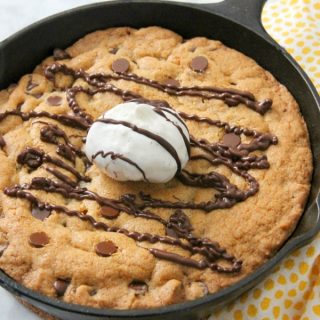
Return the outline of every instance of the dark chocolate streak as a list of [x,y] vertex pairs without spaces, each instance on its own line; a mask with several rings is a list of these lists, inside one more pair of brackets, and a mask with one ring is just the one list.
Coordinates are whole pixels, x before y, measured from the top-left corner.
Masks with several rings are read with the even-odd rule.
[[55,73],[60,72],[73,76],[76,78],[82,78],[92,85],[97,86],[102,84],[105,85],[105,82],[111,79],[114,80],[121,80],[133,81],[137,83],[149,86],[165,92],[170,95],[181,96],[191,96],[200,97],[204,99],[217,99],[222,100],[230,107],[236,106],[240,103],[244,103],[248,107],[262,115],[266,113],[271,107],[272,101],[268,99],[261,101],[257,101],[254,96],[254,95],[249,92],[228,88],[206,87],[193,86],[191,87],[176,87],[160,83],[156,81],[145,78],[132,73],[112,74],[96,73],[98,74],[89,75],[82,70],[76,71],[58,63],[56,63],[46,68],[46,74],[49,79],[53,79]]
[[[146,103],[153,106],[155,112],[177,127],[184,141],[190,156],[190,146],[196,151],[190,157],[190,161],[207,161],[213,166],[224,165],[245,180],[249,186],[247,190],[241,190],[224,176],[213,171],[206,174],[194,173],[182,170],[178,156],[174,148],[165,140],[159,136],[126,122],[109,119],[98,119],[97,121],[125,126],[156,141],[169,152],[176,161],[178,169],[176,177],[185,185],[202,188],[212,188],[218,191],[213,200],[199,203],[178,201],[174,202],[154,198],[150,195],[142,193],[138,195],[124,194],[118,200],[105,198],[94,192],[78,186],[80,181],[89,182],[89,178],[79,173],[76,169],[57,158],[52,157],[37,148],[27,148],[18,155],[17,163],[28,166],[30,170],[35,170],[44,163],[52,164],[69,172],[75,177],[75,181],[56,169],[49,166],[44,168],[60,181],[42,177],[33,178],[30,184],[16,185],[3,191],[6,195],[28,200],[32,206],[40,209],[76,217],[91,224],[94,228],[121,233],[137,241],[158,242],[180,247],[191,255],[201,254],[200,260],[153,248],[146,248],[155,257],[198,269],[208,268],[219,272],[232,273],[241,271],[242,262],[229,254],[215,242],[209,239],[195,237],[192,233],[192,226],[188,218],[181,209],[199,209],[209,212],[215,209],[228,208],[258,192],[259,184],[247,171],[252,168],[266,169],[270,166],[266,156],[250,155],[253,151],[264,151],[271,145],[277,144],[277,138],[270,134],[264,134],[257,131],[230,125],[221,121],[177,111],[180,118],[166,101],[158,100],[148,100],[134,92],[118,88],[106,81],[113,80],[126,80],[149,86],[175,96],[193,96],[205,99],[221,99],[229,106],[237,106],[240,102],[263,115],[272,105],[272,100],[257,101],[251,93],[232,89],[223,89],[212,87],[176,87],[164,84],[129,73],[115,74],[94,74],[90,75],[82,70],[74,70],[64,65],[56,63],[46,68],[45,75],[55,84],[55,74],[61,72],[76,79],[81,78],[90,86],[86,88],[78,86],[65,89],[69,106],[75,115],[59,115],[41,112],[22,113],[20,108],[0,114],[0,121],[10,116],[18,116],[24,121],[34,118],[49,118],[67,126],[82,130],[88,130],[94,119],[80,107],[76,99],[77,94],[82,92],[92,96],[98,93],[108,92],[118,95],[125,101],[133,100],[139,103]],[[78,211],[71,211],[65,207],[43,202],[28,191],[40,190],[50,193],[57,193],[68,199],[96,201],[101,207],[106,206],[134,216],[157,221],[163,225],[170,237],[145,233],[131,232],[123,228],[112,227]],[[176,118],[179,123],[189,130],[180,117],[186,120],[209,124],[222,129],[227,133],[252,137],[250,143],[241,143],[234,148],[219,142],[214,143],[190,136],[190,143],[180,127],[170,120],[165,113],[169,113]],[[81,158],[87,167],[91,164],[83,152],[72,144],[64,131],[56,125],[37,120],[44,125],[40,131],[41,141],[57,145],[56,153],[74,164],[76,157]],[[170,208],[176,209],[168,221],[146,209],[155,207]],[[93,159],[99,155],[122,159],[137,168],[147,180],[144,172],[137,164],[121,155],[101,151],[94,155]],[[218,262],[224,259],[229,266],[222,266]]]
[[108,156],[110,156],[112,160],[117,159],[121,159],[121,160],[126,162],[135,167],[142,175],[144,179],[144,181],[148,182],[148,179],[147,179],[144,171],[139,167],[137,163],[136,163],[130,159],[120,154],[117,154],[113,152],[108,152],[106,153],[102,151],[99,151],[93,155],[91,160],[93,160],[98,156],[105,158]]
[[57,158],[52,157],[41,150],[34,148],[28,147],[20,153],[17,158],[17,162],[22,165],[27,165],[32,171],[38,168],[44,163],[50,163],[55,165],[71,173],[76,177],[78,181],[90,182],[91,180],[89,177],[81,175],[76,169],[67,164],[61,160]]
[[49,118],[57,121],[64,125],[72,127],[78,129],[82,130],[86,130],[90,127],[90,123],[89,123],[82,118],[78,116],[65,115],[51,114],[45,111],[35,112],[37,111],[32,111],[28,113],[26,113],[22,112],[19,109],[7,111],[0,113],[0,121],[1,121],[10,116],[16,116],[20,117],[23,121],[27,121],[31,119],[32,118],[41,118],[39,117]]
[[168,113],[175,117],[179,122],[181,124],[185,127],[188,133],[189,133],[189,131],[186,125],[180,118],[177,114],[177,113],[172,111],[171,107],[166,103],[163,102],[165,101],[157,100],[140,99],[142,98],[138,99],[134,99],[130,101],[138,103],[143,103],[151,105],[154,107],[154,112],[155,112],[169,122],[174,126],[176,127],[180,134],[183,139],[186,148],[189,156],[190,156],[190,144],[189,140],[179,125],[178,125],[173,121],[168,118],[165,113]]
[[[30,185],[26,184],[4,189],[5,194],[12,197],[16,197],[28,200],[33,206],[43,210],[53,211],[65,214],[69,216],[75,217],[88,222],[94,227],[109,232],[115,232],[123,234],[137,241],[141,242],[146,241],[152,243],[159,242],[175,246],[178,246],[192,254],[200,253],[205,257],[199,261],[194,259],[185,257],[156,249],[146,249],[152,254],[157,257],[189,266],[200,269],[210,268],[220,272],[230,273],[239,272],[241,268],[242,262],[229,254],[216,243],[208,239],[202,239],[194,237],[188,228],[183,228],[183,225],[174,217],[180,214],[180,220],[188,218],[181,212],[176,212],[172,217],[171,222],[167,223],[167,226],[174,228],[178,235],[188,240],[188,244],[178,238],[174,238],[146,233],[140,233],[121,228],[108,226],[106,223],[95,220],[92,216],[83,214],[76,210],[71,211],[62,206],[55,205],[42,202],[33,195],[25,190],[36,189],[42,189],[42,181],[45,185],[49,179],[41,178],[34,178]],[[213,262],[223,258],[232,265],[229,267],[223,267]],[[59,186],[63,189],[62,185]]]
[[181,172],[181,163],[179,157],[175,148],[165,139],[158,135],[153,133],[150,131],[144,129],[125,121],[116,120],[112,119],[104,119],[106,118],[100,119],[100,118],[96,120],[96,122],[100,122],[108,124],[119,125],[121,125],[129,128],[136,132],[145,136],[155,141],[159,144],[175,159],[177,166],[177,172]]

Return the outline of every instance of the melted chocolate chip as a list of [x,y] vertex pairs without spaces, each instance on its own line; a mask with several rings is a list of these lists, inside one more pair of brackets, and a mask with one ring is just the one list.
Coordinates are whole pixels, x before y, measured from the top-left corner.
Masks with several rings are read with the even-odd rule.
[[57,296],[60,297],[64,295],[67,289],[70,284],[70,281],[66,280],[58,279],[54,282],[54,287],[56,291]]
[[32,78],[28,83],[26,89],[28,91],[30,91],[34,88],[38,86],[38,84],[37,83],[33,83],[32,80]]
[[[155,199],[148,195],[122,195],[118,200],[105,198],[90,190],[79,186],[79,181],[90,181],[88,177],[82,175],[74,168],[58,158],[52,157],[40,150],[33,148],[27,148],[18,157],[18,163],[26,164],[31,168],[38,168],[43,162],[54,164],[54,168],[45,167],[58,181],[39,177],[33,178],[31,183],[5,188],[4,193],[9,196],[26,199],[34,206],[50,212],[55,212],[77,218],[90,224],[96,229],[108,232],[117,232],[137,241],[146,241],[152,244],[158,242],[179,247],[189,252],[191,257],[194,253],[201,255],[201,260],[189,258],[174,253],[153,248],[146,249],[155,257],[203,270],[209,268],[214,271],[227,273],[240,272],[242,262],[229,254],[215,242],[205,238],[198,238],[192,234],[192,225],[188,218],[180,209],[200,209],[208,212],[215,209],[229,208],[259,191],[259,183],[246,171],[252,168],[265,169],[269,164],[266,156],[257,156],[249,153],[256,150],[265,150],[272,144],[277,144],[276,136],[260,133],[254,130],[233,126],[221,121],[179,112],[180,116],[189,121],[203,122],[222,129],[228,134],[232,133],[240,138],[241,134],[252,137],[251,143],[237,144],[238,148],[227,148],[219,142],[215,143],[191,137],[190,146],[200,149],[205,153],[191,157],[192,161],[201,159],[207,161],[215,166],[221,164],[226,166],[247,181],[249,188],[241,191],[224,176],[215,172],[204,174],[195,173],[184,170],[177,174],[177,178],[186,185],[204,188],[212,188],[218,191],[211,201],[200,203],[179,201],[175,202]],[[55,86],[54,77],[56,73],[61,72],[76,79],[82,78],[89,87],[73,87],[66,90],[68,106],[77,116],[66,116],[40,112],[23,113],[18,109],[0,113],[0,121],[9,116],[18,116],[24,121],[34,118],[45,117],[58,121],[62,124],[86,131],[93,122],[92,117],[80,108],[75,96],[81,92],[92,96],[100,92],[111,92],[122,97],[124,101],[135,99],[146,100],[135,92],[120,89],[110,83],[109,79],[131,81],[155,88],[170,95],[199,97],[203,99],[220,99],[230,106],[235,106],[242,103],[263,115],[271,106],[271,100],[257,101],[252,93],[228,88],[204,87],[195,86],[178,88],[173,85],[167,85],[130,73],[125,73],[129,68],[129,61],[120,58],[126,62],[120,64],[120,70],[110,74],[94,74],[90,75],[82,70],[75,70],[56,63],[46,68],[45,75]],[[136,217],[155,220],[162,224],[170,237],[154,234],[136,232],[114,226],[110,226],[102,221],[97,221],[90,215],[58,205],[43,202],[27,190],[40,190],[50,193],[58,193],[67,199],[88,200],[96,201],[100,207],[115,208],[116,215],[123,211]],[[51,125],[41,130],[41,140],[61,146],[62,139],[75,156],[81,156],[80,151],[71,144],[63,130]],[[96,253],[102,256],[108,256],[118,250],[110,240],[96,244]],[[148,209],[158,207],[179,209],[167,221]],[[202,72],[209,66],[205,57],[196,57],[190,65],[193,70]],[[171,107],[167,102],[158,100],[149,102],[155,107],[155,112],[161,115],[164,107],[170,111]],[[136,164],[118,154],[98,152],[96,156],[119,158],[133,165],[143,173]],[[147,285],[141,281],[134,281],[130,286],[138,292],[147,290]],[[75,182],[59,171],[57,167],[67,170],[77,178]],[[117,124],[129,127],[133,130],[145,135],[151,135],[122,121]],[[161,144],[161,137],[153,137]],[[216,262],[221,259],[225,261],[222,265]],[[162,143],[169,153],[171,149]],[[39,241],[42,248],[44,241]],[[49,238],[44,234],[48,243]]]
[[51,106],[57,106],[61,105],[62,101],[62,98],[59,96],[51,96],[47,98],[47,103]]
[[207,69],[208,65],[208,61],[206,57],[202,56],[198,56],[194,58],[193,58],[190,64],[190,66],[195,72],[199,72],[201,73],[205,71]]
[[33,96],[33,97],[37,99],[40,99],[38,98],[42,97],[43,93],[36,93],[31,95]]
[[135,294],[138,295],[144,295],[148,290],[148,286],[145,282],[138,280],[134,280],[129,284],[129,288],[135,290]]
[[241,143],[241,139],[239,135],[232,133],[228,133],[223,136],[223,141],[222,139],[223,144],[227,145],[228,147],[235,148]]
[[96,295],[98,291],[96,290],[98,289],[92,289],[89,291],[89,295],[92,296]]
[[3,136],[0,134],[0,148],[1,148],[5,147],[6,143]]
[[[268,111],[271,107],[273,101],[269,100],[257,101],[252,93],[246,91],[242,91],[231,88],[205,87],[194,86],[188,87],[181,87],[177,88],[173,87],[169,88],[156,81],[145,78],[132,73],[105,74],[96,74],[90,75],[82,70],[74,70],[64,65],[58,64],[54,64],[45,68],[45,75],[49,80],[54,81],[55,74],[62,71],[64,74],[73,76],[75,78],[81,78],[91,85],[96,86],[99,80],[100,82],[101,80],[99,88],[89,90],[82,87],[75,87],[67,90],[68,102],[71,109],[76,113],[85,118],[90,118],[90,116],[81,110],[75,99],[75,95],[80,92],[84,92],[90,95],[100,92],[111,92],[122,97],[126,102],[127,100],[144,98],[138,94],[131,91],[122,90],[108,83],[109,79],[117,80],[122,79],[127,81],[131,81],[153,87],[170,95],[181,96],[187,96],[200,97],[203,99],[216,99],[223,100],[228,106],[234,106],[243,103],[248,107],[262,115]],[[106,85],[100,85],[104,83]]]
[[41,248],[45,246],[49,243],[49,239],[46,233],[42,232],[38,232],[31,234],[29,238],[29,242],[32,246],[37,248]]
[[57,48],[55,49],[54,49],[53,53],[53,57],[55,61],[67,59],[70,59],[71,57],[67,52],[61,49]]
[[115,47],[116,48],[113,48],[109,49],[109,53],[114,54],[116,54],[117,53],[119,49]]
[[179,238],[176,232],[172,229],[168,227],[166,229],[166,235],[173,238]]
[[40,207],[35,206],[34,208],[33,206],[31,213],[33,217],[37,219],[42,221],[48,217],[49,217],[51,213],[49,210],[43,209],[38,208]]
[[110,256],[116,252],[117,252],[117,248],[112,241],[105,241],[98,243],[95,248],[96,253],[100,256],[105,257],[106,257]]
[[127,72],[130,66],[129,61],[123,58],[121,58],[116,60],[112,63],[112,70],[117,73],[123,73]]
[[29,79],[27,84],[26,89],[28,92],[30,91],[39,85],[38,83],[34,83],[33,80],[33,79],[32,75],[29,75]]
[[103,206],[102,208],[101,206],[100,214],[104,217],[110,219],[114,219],[118,217],[120,212],[118,209],[115,209],[111,207]]
[[168,79],[164,81],[164,84],[167,85],[175,87],[179,87],[180,85],[179,81],[178,81],[174,79]]

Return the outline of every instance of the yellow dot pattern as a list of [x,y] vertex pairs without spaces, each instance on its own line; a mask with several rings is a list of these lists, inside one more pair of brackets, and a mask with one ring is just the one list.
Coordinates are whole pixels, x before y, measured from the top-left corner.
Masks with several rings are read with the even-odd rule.
[[[290,320],[311,320],[320,319],[320,234],[312,243],[301,249],[297,250],[288,257],[275,269],[271,275],[256,287],[243,295],[236,301],[231,303],[211,316],[209,320],[248,320],[252,319],[267,320],[277,319]],[[262,17],[263,24],[268,33],[290,53],[308,74],[320,93],[320,0],[269,0],[264,9]]]

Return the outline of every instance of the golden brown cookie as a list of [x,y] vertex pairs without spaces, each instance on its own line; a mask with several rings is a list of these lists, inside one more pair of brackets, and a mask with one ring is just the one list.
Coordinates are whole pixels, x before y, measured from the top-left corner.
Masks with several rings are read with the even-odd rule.
[[[285,87],[253,60],[217,41],[199,37],[185,41],[172,31],[157,27],[135,29],[123,27],[94,32],[81,39],[65,51],[57,50],[30,74],[21,78],[18,84],[0,92],[0,168],[1,204],[0,237],[1,251],[0,268],[17,281],[29,288],[67,302],[102,308],[150,308],[198,298],[232,284],[251,273],[269,259],[292,233],[302,213],[309,191],[312,168],[311,153],[306,126],[295,100]],[[189,162],[184,173],[166,184],[156,184],[113,181],[88,162],[81,151],[88,127],[102,113],[125,100],[139,97],[151,100],[164,100],[184,118],[192,136],[191,153],[193,160]]]

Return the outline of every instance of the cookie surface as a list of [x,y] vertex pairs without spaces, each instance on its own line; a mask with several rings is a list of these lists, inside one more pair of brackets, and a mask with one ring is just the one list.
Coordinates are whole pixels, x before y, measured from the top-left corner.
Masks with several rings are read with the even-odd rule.
[[[198,298],[232,284],[251,273],[269,259],[292,233],[302,213],[309,192],[312,169],[312,160],[306,127],[294,98],[274,77],[251,59],[217,41],[201,38],[194,38],[186,41],[171,31],[156,26],[137,30],[123,27],[94,32],[82,38],[67,50],[45,60],[32,74],[22,77],[18,84],[0,92],[0,113],[7,116],[0,116],[0,132],[2,136],[0,155],[1,216],[0,223],[0,241],[1,247],[0,268],[17,281],[32,289],[67,302],[103,308],[151,308]],[[164,100],[182,114],[209,118],[247,129],[247,135],[239,131],[235,138],[224,126],[216,126],[204,121],[185,120],[191,135],[208,146],[219,143],[233,165],[228,167],[225,162],[216,164],[202,159],[189,162],[186,168],[190,173],[205,175],[214,172],[228,179],[228,185],[236,186],[238,190],[250,190],[248,182],[256,181],[259,185],[251,195],[224,208],[220,207],[213,210],[183,208],[183,215],[175,216],[176,208],[143,207],[162,219],[147,219],[128,210],[116,212],[105,208],[88,194],[88,190],[103,198],[119,200],[123,194],[137,195],[142,192],[162,201],[204,204],[218,198],[221,190],[209,187],[193,187],[175,179],[165,184],[152,184],[115,181],[100,172],[95,165],[89,165],[80,152],[89,122],[130,96],[96,89],[107,83],[150,100]],[[188,266],[155,253],[152,248],[198,262],[203,260],[202,252],[191,252],[181,247],[187,240],[180,237],[180,245],[161,242],[137,241],[138,236],[143,233],[177,239],[177,234],[170,232],[163,221],[172,221],[182,219],[180,225],[198,239],[208,238],[226,250],[228,255],[217,253],[215,264],[223,268],[230,268],[242,260],[241,267],[230,273],[218,272],[215,267]],[[169,94],[152,86],[127,79],[104,79],[101,73],[117,75],[132,73],[144,78],[181,87],[218,87],[238,90],[245,98],[247,91],[255,96],[255,107],[244,98],[235,105],[225,99],[177,94],[178,90],[169,88]],[[257,139],[265,135],[276,138],[265,147],[261,144],[248,153],[248,157],[234,155],[240,143],[249,145],[255,137],[251,130],[255,130]],[[258,113],[259,102],[272,100],[271,109]],[[196,156],[205,152],[193,145],[191,155]],[[83,70],[88,75],[101,74],[95,78],[85,79],[79,70]],[[97,228],[93,222],[101,222],[109,227]],[[134,233],[130,236],[119,229]],[[49,68],[63,65],[67,68]],[[264,166],[257,165],[259,158]]]

